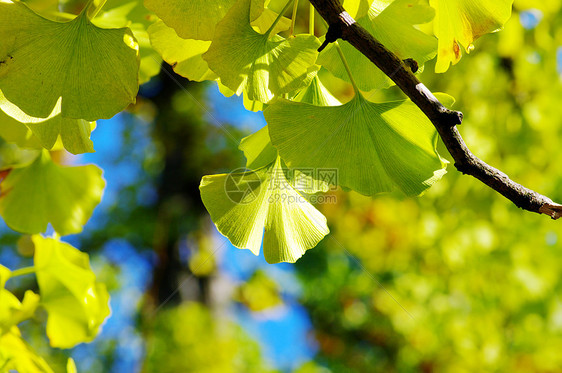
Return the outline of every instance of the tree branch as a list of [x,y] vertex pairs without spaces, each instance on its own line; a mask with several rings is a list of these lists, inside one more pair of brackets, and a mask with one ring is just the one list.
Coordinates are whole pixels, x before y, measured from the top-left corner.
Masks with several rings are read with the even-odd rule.
[[362,27],[348,14],[337,0],[310,0],[311,3],[328,24],[330,37],[328,43],[341,38],[347,41],[370,60],[381,70],[394,81],[399,88],[413,101],[432,122],[454,160],[455,167],[464,174],[471,175],[509,199],[518,207],[536,213],[549,215],[553,220],[562,217],[562,205],[555,203],[549,198],[531,190],[513,181],[504,173],[482,161],[470,152],[463,140],[456,126],[462,122],[463,116],[461,112],[449,110],[435,98],[433,94],[422,84],[412,72],[410,62],[401,60],[378,41]]

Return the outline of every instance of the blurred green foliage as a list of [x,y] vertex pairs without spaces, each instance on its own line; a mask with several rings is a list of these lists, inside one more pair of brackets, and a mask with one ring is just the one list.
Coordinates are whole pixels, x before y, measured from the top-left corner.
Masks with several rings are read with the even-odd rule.
[[175,308],[161,311],[156,316],[147,338],[147,355],[145,369],[148,372],[174,373],[181,372],[233,373],[243,372],[252,373],[263,373],[272,372],[259,355],[259,345],[248,336],[239,326],[225,318],[216,317],[204,306],[198,303],[185,303]]
[[[328,219],[333,234],[296,264],[304,291],[301,300],[310,312],[320,349],[317,359],[336,372],[553,372],[562,367],[562,297],[559,224],[534,214],[525,213],[476,180],[456,172],[451,164],[448,174],[421,198],[407,199],[392,195],[369,199],[353,193],[338,193],[338,204],[319,207]],[[487,162],[501,169],[515,180],[556,200],[562,200],[562,154],[559,150],[562,131],[559,100],[562,95],[559,49],[562,45],[560,1],[543,2],[515,1],[515,9],[540,8],[543,17],[535,28],[525,29],[520,21],[520,12],[515,13],[502,32],[486,36],[476,42],[476,50],[443,75],[435,75],[429,65],[420,79],[432,90],[445,92],[457,98],[455,108],[464,112],[465,119],[459,129],[473,152]]]

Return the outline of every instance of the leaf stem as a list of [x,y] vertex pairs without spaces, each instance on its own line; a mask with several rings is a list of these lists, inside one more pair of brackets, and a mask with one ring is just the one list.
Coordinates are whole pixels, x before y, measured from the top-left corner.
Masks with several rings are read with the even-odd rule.
[[353,77],[352,73],[345,57],[338,42],[337,41],[334,43],[339,55],[346,70],[350,80],[355,92],[357,95],[361,95],[360,91],[359,90]]
[[311,4],[310,3],[309,14],[309,34],[314,35],[315,35],[315,9],[313,5]]
[[105,4],[107,0],[89,0],[83,11],[86,12],[86,15],[89,20],[92,20],[101,10]]
[[290,33],[291,36],[294,35],[294,30],[298,8],[299,0],[295,0],[293,4],[293,9],[291,22]]
[[265,33],[269,39],[270,35],[275,27],[281,19],[285,13],[287,11],[294,0],[289,0],[283,9],[279,14],[270,27]]
[[34,273],[36,272],[36,270],[35,266],[30,266],[21,268],[15,270],[10,273],[10,278],[21,276]]

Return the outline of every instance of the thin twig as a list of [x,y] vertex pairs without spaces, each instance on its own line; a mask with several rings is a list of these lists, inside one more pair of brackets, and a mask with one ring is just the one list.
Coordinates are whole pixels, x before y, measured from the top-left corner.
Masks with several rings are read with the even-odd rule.
[[511,180],[506,174],[487,164],[472,154],[464,142],[456,126],[462,122],[463,113],[450,110],[438,101],[428,88],[423,85],[412,72],[410,67],[378,41],[349,15],[337,0],[309,0],[318,12],[328,22],[330,30],[340,38],[347,41],[366,57],[395,82],[398,87],[413,101],[432,122],[455,162],[455,167],[461,172],[474,177],[512,201],[518,207],[536,213],[549,215],[553,220],[562,217],[562,205],[555,203],[550,199]]

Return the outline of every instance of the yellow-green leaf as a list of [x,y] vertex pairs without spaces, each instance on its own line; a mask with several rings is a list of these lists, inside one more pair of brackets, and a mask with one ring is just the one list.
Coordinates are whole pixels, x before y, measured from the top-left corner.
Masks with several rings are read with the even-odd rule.
[[434,25],[434,32],[438,39],[438,56],[435,71],[439,73],[447,71],[451,63],[456,64],[462,56],[461,47],[468,53],[474,48],[473,41],[485,34],[498,31],[510,17],[513,0],[430,0],[430,5],[437,10]]
[[150,78],[158,74],[161,67],[161,60],[157,52],[152,48],[147,31],[147,29],[152,23],[156,17],[144,7],[141,0],[110,0],[104,6],[101,11],[91,22],[97,26],[105,29],[128,27],[132,32],[139,45],[140,66],[139,69],[139,83],[142,84],[150,80]]
[[[28,165],[36,159],[40,151],[33,149],[20,149],[17,145],[8,143],[0,136],[0,171],[5,171],[14,168],[24,167],[24,166]],[[7,175],[4,173],[0,172],[0,180]],[[0,200],[1,198],[1,185],[0,187]]]
[[111,117],[135,101],[138,88],[138,45],[129,29],[101,29],[92,24],[84,12],[70,22],[55,22],[41,17],[28,8],[23,3],[6,0],[0,2],[0,83],[0,89],[9,101],[15,104],[30,116],[44,118],[49,116],[61,97],[61,112],[63,117],[93,121],[98,119]]
[[[361,25],[386,47],[402,59],[413,58],[421,66],[430,59],[434,58],[437,52],[437,40],[432,36],[428,35],[417,29],[415,25],[431,22],[435,14],[433,9],[417,0],[396,0],[389,4],[381,4],[379,0],[373,3],[368,15],[356,21]],[[388,88],[395,83],[379,69],[366,57],[347,42],[339,43],[358,87],[366,91],[379,88]],[[337,77],[349,82],[348,74],[335,47],[331,45],[319,55],[318,62]]]
[[0,335],[10,330],[14,326],[27,319],[31,318],[34,314],[40,300],[39,296],[30,290],[26,291],[22,302],[12,293],[2,287],[0,290]]
[[306,200],[290,183],[286,178],[281,159],[277,157],[276,161],[267,166],[255,171],[207,176],[203,177],[200,187],[202,200],[218,230],[229,239],[232,244],[238,248],[251,250],[257,256],[263,241],[264,255],[267,263],[294,262],[303,255],[305,251],[315,246],[329,232],[325,217]]
[[61,100],[58,101],[52,113],[46,118],[35,118],[26,114],[15,105],[8,101],[0,90],[0,134],[6,141],[15,143],[20,147],[37,149],[42,147],[49,150],[53,150],[59,139],[66,150],[73,154],[80,154],[90,152],[94,152],[93,144],[90,138],[91,132],[95,124],[81,119],[77,119],[63,118],[60,113],[61,107]]
[[49,222],[60,235],[66,235],[80,232],[101,199],[105,183],[102,177],[102,171],[96,166],[92,165],[73,167],[62,167],[53,163],[48,152],[43,151],[32,164],[26,167],[12,170],[9,174],[0,184],[0,214],[9,227],[19,232],[31,234],[45,232]]
[[190,39],[184,39],[178,36],[176,32],[161,21],[159,21],[148,27],[148,32],[152,44],[154,48],[167,63],[171,65],[176,73],[193,81],[213,80],[217,79],[217,75],[209,69],[207,62],[202,58],[202,54],[206,52],[211,44],[211,41],[206,41]]
[[212,70],[220,77],[222,83],[239,95],[244,90],[247,94],[247,99],[253,101],[268,102],[276,95],[287,93],[300,89],[308,85],[319,68],[316,64],[317,50],[320,44],[316,37],[309,35],[299,35],[286,39],[276,35],[270,38],[266,35],[258,33],[251,27],[250,9],[251,0],[240,0],[230,10],[221,22],[217,25],[213,41],[209,49],[203,56]]
[[47,333],[52,347],[70,348],[79,343],[88,342],[94,339],[99,332],[101,325],[110,314],[109,301],[109,295],[104,285],[96,281],[96,277],[90,266],[88,255],[68,244],[51,238],[45,238],[37,235],[32,238],[35,246],[34,264],[36,268],[36,274],[42,300],[41,304],[48,311]]
[[[213,40],[216,25],[227,13],[232,6],[236,4],[236,0],[192,0],[188,1],[180,0],[144,0],[145,6],[156,14],[167,25],[175,30],[182,39]],[[252,21],[258,18],[264,10],[264,0],[251,0],[252,6],[250,17]]]
[[0,112],[0,135],[6,142],[16,144],[19,148],[38,149],[42,148],[42,145],[40,141],[31,131],[26,125],[5,114],[1,109]]
[[[341,106],[324,107],[278,99],[265,110],[264,114],[269,126],[271,141],[289,167],[300,169],[310,168],[335,170],[339,186],[350,188],[365,195],[372,195],[399,189],[407,195],[419,195],[445,174],[446,161],[441,158],[436,151],[437,135],[435,129],[422,112],[410,101],[375,103],[368,101],[359,94],[353,100]],[[452,98],[445,95],[438,96],[447,103],[452,103]]]
[[355,19],[361,18],[367,14],[371,4],[374,0],[344,0],[342,5],[351,17]]
[[32,349],[21,337],[20,331],[17,327],[13,327],[10,331],[0,336],[0,368],[2,368],[2,372],[36,373],[53,373],[53,371],[42,358],[35,353]]

